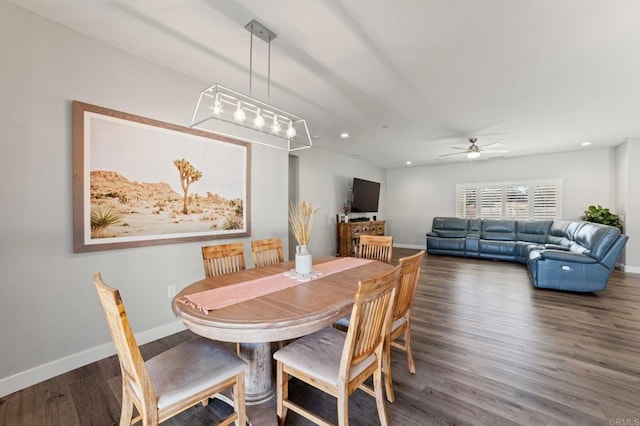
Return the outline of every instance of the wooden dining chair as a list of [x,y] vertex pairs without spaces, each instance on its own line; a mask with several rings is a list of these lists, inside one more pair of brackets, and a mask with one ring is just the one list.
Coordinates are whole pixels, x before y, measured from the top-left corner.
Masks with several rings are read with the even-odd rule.
[[255,268],[284,262],[284,257],[282,243],[279,237],[272,238],[252,241],[251,240],[252,256]]
[[[228,425],[236,421],[238,425],[246,425],[245,404],[245,372],[247,364],[227,349],[207,339],[199,337],[175,346],[145,362],[137,344],[118,290],[107,286],[103,281],[100,274],[96,273],[94,277],[94,283],[100,298],[116,350],[122,374],[122,403],[120,425],[129,425],[142,420],[143,426],[156,425],[199,403],[207,405],[209,398],[226,389],[232,388],[234,397],[234,412],[222,421],[219,425]],[[133,407],[137,409],[138,415],[133,417]]]
[[[422,262],[424,257],[424,249],[414,255],[399,259],[400,275],[396,295],[388,338],[385,347],[384,360],[385,385],[387,398],[390,402],[394,402],[395,398],[392,386],[392,381],[390,355],[392,347],[400,349],[406,352],[408,367],[411,374],[416,374],[415,365],[412,353],[410,329],[411,321],[411,310],[420,274]],[[337,321],[334,326],[340,330],[346,330],[350,327],[351,316],[346,316]],[[397,340],[402,336],[402,341]]]
[[361,235],[359,238],[359,244],[357,257],[362,258],[376,260],[392,264],[392,242],[393,244],[392,236]]
[[235,272],[246,269],[243,243],[238,243],[224,244],[202,247],[202,253],[205,275],[208,278],[228,273]]
[[[408,367],[411,374],[416,373],[411,344],[411,316],[413,303],[420,275],[421,268],[424,256],[424,250],[413,255],[399,259],[400,274],[393,311],[393,315],[389,332],[387,343],[385,349],[384,361],[385,385],[387,398],[390,402],[394,402],[395,398],[392,386],[391,363],[390,355],[392,347],[397,348],[406,352]],[[402,341],[397,340],[402,336]]]
[[[358,388],[375,397],[379,418],[382,425],[388,425],[382,380],[383,348],[389,328],[394,298],[400,270],[398,265],[391,271],[359,282],[351,315],[352,321],[347,333],[330,327],[300,338],[274,353],[277,364],[277,415],[282,426],[289,409],[318,424],[330,424],[310,411],[288,399],[288,384],[291,375],[337,398],[338,425],[348,425],[348,397]],[[373,390],[364,384],[365,380],[373,375]]]

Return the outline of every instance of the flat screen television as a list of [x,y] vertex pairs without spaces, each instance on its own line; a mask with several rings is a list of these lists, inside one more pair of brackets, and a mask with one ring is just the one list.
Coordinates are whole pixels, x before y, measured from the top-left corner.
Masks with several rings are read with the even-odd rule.
[[372,213],[378,212],[378,208],[380,189],[380,183],[357,178],[353,178],[352,194],[353,196],[351,206],[351,212]]

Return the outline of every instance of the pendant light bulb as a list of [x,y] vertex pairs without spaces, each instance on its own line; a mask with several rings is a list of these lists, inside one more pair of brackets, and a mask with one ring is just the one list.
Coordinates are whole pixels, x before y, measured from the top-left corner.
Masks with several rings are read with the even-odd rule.
[[212,107],[212,111],[215,116],[219,116],[223,112],[223,108],[220,96],[220,93],[216,93],[214,98],[214,102]]
[[280,125],[278,121],[278,114],[274,115],[273,122],[271,126],[271,132],[277,135],[279,133],[280,129]]
[[259,129],[261,129],[264,127],[265,123],[265,121],[262,115],[261,114],[261,110],[259,107],[256,112],[256,116],[254,119],[254,126]]
[[239,101],[237,105],[237,109],[234,113],[234,120],[238,122],[242,122],[246,119],[246,114],[242,108],[242,101]]
[[292,121],[291,119],[289,122],[288,130],[287,128],[286,134],[289,139],[291,139],[295,137],[297,133],[293,126]]

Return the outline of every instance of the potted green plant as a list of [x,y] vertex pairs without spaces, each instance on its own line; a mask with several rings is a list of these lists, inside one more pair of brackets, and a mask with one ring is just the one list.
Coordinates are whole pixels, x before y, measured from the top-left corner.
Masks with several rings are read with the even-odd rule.
[[580,218],[585,221],[598,223],[613,226],[619,228],[622,233],[623,227],[621,223],[619,215],[612,213],[609,208],[604,208],[600,205],[595,206],[591,204],[584,213],[586,213]]

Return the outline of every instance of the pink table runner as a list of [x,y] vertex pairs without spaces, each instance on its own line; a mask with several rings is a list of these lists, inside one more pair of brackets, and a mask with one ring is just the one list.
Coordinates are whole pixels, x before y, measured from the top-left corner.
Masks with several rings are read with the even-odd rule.
[[[260,278],[232,285],[191,294],[176,300],[208,315],[209,311],[225,307],[298,285],[304,283],[280,273],[275,275]],[[323,272],[312,280],[319,278],[363,265],[372,262],[372,260],[346,257],[315,265],[312,270]]]

